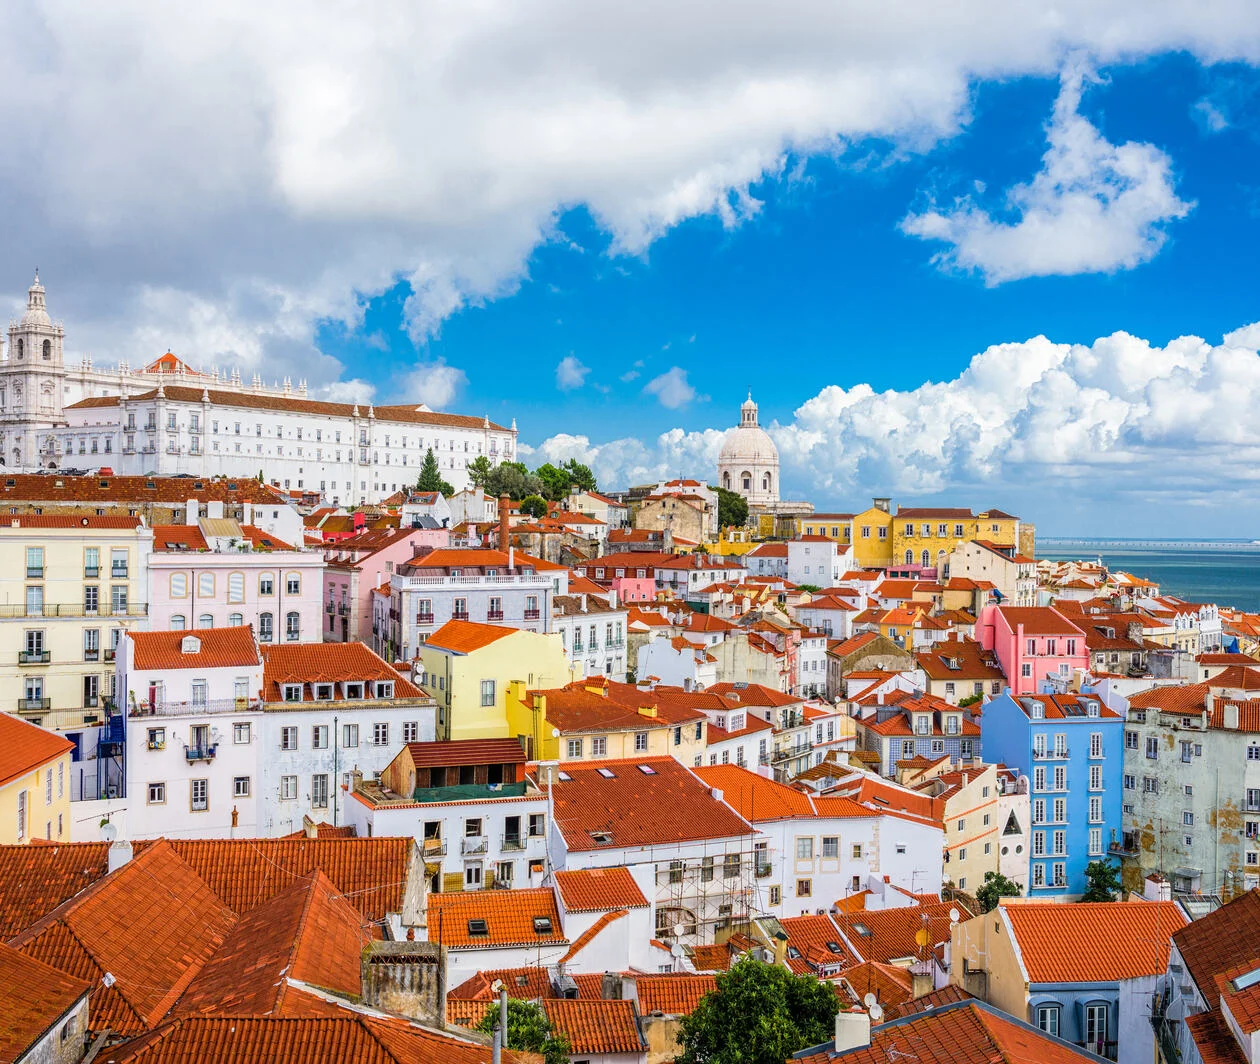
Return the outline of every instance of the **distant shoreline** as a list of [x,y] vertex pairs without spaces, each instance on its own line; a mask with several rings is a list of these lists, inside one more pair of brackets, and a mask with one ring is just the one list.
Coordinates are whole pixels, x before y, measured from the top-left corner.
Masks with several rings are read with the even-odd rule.
[[1037,539],[1037,551],[1039,555],[1044,547],[1047,553],[1061,554],[1075,550],[1086,550],[1131,553],[1170,551],[1207,551],[1251,553],[1260,551],[1260,542],[1238,539],[1223,540],[1159,539],[1084,537],[1039,537]]

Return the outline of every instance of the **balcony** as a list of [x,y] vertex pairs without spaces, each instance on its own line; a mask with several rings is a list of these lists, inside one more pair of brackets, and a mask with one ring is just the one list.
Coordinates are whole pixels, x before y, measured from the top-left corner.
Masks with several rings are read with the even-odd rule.
[[132,717],[175,716],[193,716],[238,713],[245,712],[257,708],[258,704],[255,700],[243,697],[187,701],[146,701],[132,703],[128,715]]
[[0,618],[39,617],[90,617],[105,614],[116,616],[147,616],[147,603],[120,604],[115,607],[107,607],[100,609],[88,608],[82,603],[57,604],[53,603],[26,604],[22,603],[0,603]]
[[187,745],[185,752],[187,762],[192,763],[198,761],[213,761],[217,752],[217,743],[214,744],[198,745]]
[[503,620],[505,615],[503,610],[487,610],[487,622],[491,623]]
[[334,613],[336,607],[334,602],[327,602],[326,605],[326,612],[330,614]]
[[51,699],[44,697],[27,697],[18,699],[18,712],[48,711],[51,706]]
[[84,570],[84,578],[98,578],[100,570],[99,566],[85,565]]
[[116,656],[116,648],[106,648],[104,651],[104,661],[114,661]]
[[42,579],[44,576],[44,567],[42,566],[27,566],[26,571],[26,579]]
[[337,610],[338,615],[345,616],[349,614],[349,606],[343,603],[338,605]]
[[42,664],[46,664],[50,662],[50,651],[46,650],[40,651],[19,651],[18,658],[18,664],[23,665]]
[[111,579],[127,579],[129,570],[127,565],[113,565],[111,568]]
[[488,850],[488,838],[484,836],[471,836],[465,837],[461,840],[461,855],[485,854]]
[[541,615],[540,609],[525,609],[523,615],[525,620],[539,620]]
[[425,858],[443,856],[447,854],[447,848],[445,840],[440,838],[425,838],[423,841],[423,853]]
[[1034,750],[1032,755],[1034,760],[1064,760],[1069,758],[1069,752],[1068,748],[1064,747],[1050,750],[1044,750],[1040,751]]
[[756,878],[768,878],[772,873],[772,865],[767,862],[758,862],[756,865]]
[[83,708],[95,708],[99,706],[100,702],[99,696],[93,695],[85,695],[83,699]]
[[435,620],[435,616],[431,611],[426,613],[417,613],[415,623],[418,625],[432,625]]
[[84,656],[83,660],[86,662],[96,662],[100,660],[100,651],[96,648],[89,648],[84,650]]
[[457,620],[462,620],[466,621],[470,619],[470,615],[467,609],[463,610],[455,610],[452,614],[452,619]]

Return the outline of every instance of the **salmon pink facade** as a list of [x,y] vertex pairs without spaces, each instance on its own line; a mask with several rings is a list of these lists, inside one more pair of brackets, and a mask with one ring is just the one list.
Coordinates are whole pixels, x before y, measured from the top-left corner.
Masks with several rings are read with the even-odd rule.
[[1051,675],[1071,676],[1076,669],[1088,669],[1089,655],[1084,632],[1060,612],[1051,607],[1008,607],[989,605],[982,609],[977,627],[982,648],[994,651],[1014,695],[1039,693],[1043,681]]

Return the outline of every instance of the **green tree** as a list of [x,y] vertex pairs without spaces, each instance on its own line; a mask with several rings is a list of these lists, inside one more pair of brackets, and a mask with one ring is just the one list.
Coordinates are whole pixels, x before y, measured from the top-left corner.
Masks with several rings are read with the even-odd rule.
[[[546,1064],[567,1064],[570,1048],[566,1035],[556,1034],[541,1007],[526,1001],[508,998],[508,1027],[506,1048],[518,1051],[526,1051],[541,1054]],[[499,1009],[497,1001],[477,1025],[475,1029],[491,1035],[499,1018]]]
[[576,485],[580,490],[591,492],[598,490],[597,482],[592,470],[585,464],[579,462],[575,459],[571,459],[561,465],[568,478],[570,487]]
[[417,490],[424,492],[439,492],[445,496],[454,495],[454,487],[442,478],[438,460],[430,447],[426,453],[416,485]]
[[518,503],[520,512],[537,518],[546,517],[548,504],[546,499],[539,495],[528,495]]
[[981,694],[973,694],[959,699],[957,705],[961,708],[965,708],[973,705],[982,702],[984,696]]
[[746,499],[737,493],[720,487],[714,487],[713,490],[717,493],[719,511],[718,515],[719,525],[724,528],[732,526],[742,527],[746,524],[748,517],[748,504]]
[[567,496],[569,487],[569,480],[564,470],[550,463],[546,463],[534,470],[534,475],[541,484],[543,496],[552,501],[557,501]]
[[1105,860],[1089,862],[1085,870],[1088,887],[1080,899],[1083,902],[1107,902],[1114,901],[1122,886],[1118,867]]
[[986,871],[982,885],[976,890],[975,897],[981,907],[981,912],[988,913],[998,906],[1000,897],[1019,897],[1022,889],[1015,883],[1000,873],[992,871]]
[[478,487],[483,487],[494,469],[485,455],[480,455],[467,465],[467,474],[473,486]]
[[489,495],[496,498],[505,492],[514,500],[519,500],[531,494],[541,494],[541,484],[537,477],[530,473],[524,464],[516,462],[504,462],[492,469],[483,486],[483,490]]
[[682,1051],[675,1059],[676,1064],[782,1064],[797,1050],[828,1041],[833,1035],[837,1001],[832,987],[811,976],[797,976],[784,968],[745,956],[729,971],[716,976],[716,986],[681,1023],[677,1039]]
[[806,592],[812,594],[821,590],[820,585],[810,584],[796,584],[797,590]]

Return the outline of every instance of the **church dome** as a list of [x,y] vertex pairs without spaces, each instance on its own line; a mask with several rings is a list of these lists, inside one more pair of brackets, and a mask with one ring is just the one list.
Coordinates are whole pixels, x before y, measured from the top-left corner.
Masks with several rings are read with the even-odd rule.
[[46,310],[45,297],[45,290],[39,280],[38,271],[36,271],[34,282],[28,290],[28,301],[27,308],[20,321],[21,325],[51,326],[52,322]]
[[750,395],[741,408],[741,425],[727,431],[720,453],[719,460],[722,464],[744,462],[752,464],[777,463],[779,458],[776,446],[770,437],[758,424],[758,407]]

